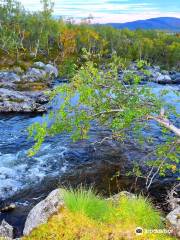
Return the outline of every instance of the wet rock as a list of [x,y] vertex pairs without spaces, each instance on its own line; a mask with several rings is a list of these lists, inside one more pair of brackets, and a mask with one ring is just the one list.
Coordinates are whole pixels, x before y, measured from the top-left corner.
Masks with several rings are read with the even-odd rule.
[[159,75],[155,80],[155,82],[162,84],[167,84],[172,82],[172,80],[170,76],[168,75],[159,74]]
[[[176,84],[180,83],[180,73],[175,72],[171,72],[164,70],[161,71],[160,67],[158,66],[144,66],[143,68],[139,69],[136,63],[131,63],[127,70],[121,71],[118,72],[118,77],[120,81],[124,81],[127,84],[133,84],[133,74],[139,76],[141,79],[140,84],[144,84],[148,81],[151,81],[160,84]],[[132,76],[128,81],[125,81],[125,76],[129,74],[131,74]]]
[[0,238],[2,238],[6,240],[10,240],[13,239],[13,227],[10,225],[4,220],[3,220],[0,226]]
[[17,206],[13,203],[10,204],[0,209],[0,212],[5,213],[6,212],[13,211],[16,207]]
[[[23,74],[21,67],[15,67],[14,70],[15,72],[5,71],[0,72],[0,112],[45,112],[47,109],[47,103],[49,102],[49,98],[44,92],[44,91],[53,87],[52,82],[53,77],[58,75],[58,71],[53,65],[49,64],[45,64],[41,62],[37,62]],[[16,71],[19,75],[15,73]]]
[[172,74],[171,79],[172,77],[172,82],[176,84],[180,84],[180,73],[177,72],[177,73]]
[[20,78],[18,75],[12,72],[0,72],[0,88],[1,88],[14,89],[17,82],[18,83],[19,83],[21,79]]
[[171,232],[172,230],[172,234],[177,237],[180,237],[180,206],[176,208],[172,211],[166,216],[167,224],[168,227]]
[[62,189],[56,189],[49,194],[48,197],[39,203],[32,209],[28,215],[25,225],[23,233],[24,235],[28,235],[33,229],[44,223],[46,223],[50,216],[51,216],[59,210],[64,205]]

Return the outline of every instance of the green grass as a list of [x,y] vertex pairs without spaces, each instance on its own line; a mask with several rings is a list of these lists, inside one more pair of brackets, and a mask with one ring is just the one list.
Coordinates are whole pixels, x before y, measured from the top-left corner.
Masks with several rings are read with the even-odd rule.
[[148,229],[162,228],[163,224],[160,212],[157,211],[150,202],[141,196],[133,198],[129,198],[125,196],[120,197],[119,201],[114,205],[112,201],[108,201],[95,194],[92,188],[87,190],[80,188],[76,190],[72,189],[64,191],[64,196],[65,206],[72,212],[78,212],[83,214],[90,218],[95,220],[115,222],[115,221],[119,221],[128,223],[132,223],[138,226]]
[[128,198],[124,196],[119,199],[119,200],[117,212],[116,217],[117,217],[123,221],[129,221],[129,222],[133,220],[137,226],[140,226],[147,229],[158,229],[163,227],[163,225],[161,215],[152,205],[150,201],[147,200],[141,196],[134,198]]
[[114,210],[111,206],[109,202],[102,198],[98,195],[95,194],[92,188],[86,190],[82,188],[77,189],[79,190],[72,190],[74,189],[66,190],[65,189],[64,196],[65,206],[72,212],[78,212],[84,214],[90,218],[103,221],[109,219],[112,214]]

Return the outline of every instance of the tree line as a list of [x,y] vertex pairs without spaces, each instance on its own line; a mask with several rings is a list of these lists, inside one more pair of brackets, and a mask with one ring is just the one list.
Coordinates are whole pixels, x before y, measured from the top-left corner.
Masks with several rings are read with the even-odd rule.
[[94,61],[98,63],[103,61],[114,52],[119,56],[127,61],[131,61],[143,59],[153,64],[157,64],[167,69],[175,68],[179,69],[180,65],[179,61],[180,57],[180,35],[152,30],[141,30],[131,31],[127,29],[119,30],[109,26],[97,25],[92,25],[88,19],[83,21],[79,24],[75,24],[73,20],[65,21],[61,18],[53,18],[53,11],[54,3],[50,0],[42,0],[42,10],[34,12],[30,12],[25,10],[21,3],[15,0],[0,0],[0,67],[5,66],[19,64],[24,61],[32,61],[36,60],[51,61],[58,65],[63,65],[65,72],[70,70],[74,64],[81,64],[82,49],[86,49],[91,55]]

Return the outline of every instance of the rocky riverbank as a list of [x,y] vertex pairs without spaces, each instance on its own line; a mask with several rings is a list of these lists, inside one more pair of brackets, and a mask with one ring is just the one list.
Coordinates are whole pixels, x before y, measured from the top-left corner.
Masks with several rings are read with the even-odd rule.
[[[58,69],[54,66],[50,64],[45,64],[41,62],[35,62],[32,66],[27,69],[27,71],[23,71],[20,67],[16,67],[11,70],[5,71],[0,71],[0,112],[19,112],[46,112],[47,110],[49,100],[47,94],[46,96],[45,91],[52,88],[52,80],[58,76]],[[144,84],[148,82],[154,82],[160,84],[180,84],[180,73],[175,71],[167,71],[163,70],[158,66],[146,66],[139,67],[137,63],[131,63],[127,70],[121,71],[120,69],[118,77],[120,81],[124,81],[128,74],[133,74],[138,75],[141,79],[141,84]],[[134,81],[130,78],[127,83],[128,84]]]
[[[50,217],[51,217],[65,207],[65,205],[63,197],[63,189],[55,189],[43,200],[38,203],[29,213],[26,220],[23,232],[23,235],[26,236],[30,234],[33,230],[37,228],[41,225],[47,223]],[[174,196],[171,196],[170,201],[170,203],[172,207],[172,211],[168,214],[164,220],[166,222],[167,230],[167,232],[169,228],[169,232],[174,236],[180,237],[180,222],[178,217],[180,213],[180,207],[179,203],[180,199],[174,198]],[[0,237],[10,240],[12,240],[14,236],[13,229],[14,228],[10,225],[4,220],[3,220],[0,226]],[[122,196],[125,196],[129,198],[136,198],[136,195],[125,191],[123,191],[107,199],[108,201],[112,201],[116,204]],[[175,200],[178,200],[175,205],[174,204]]]
[[[141,79],[141,84],[144,84],[148,82],[152,82],[160,84],[180,84],[180,72],[175,71],[171,71],[163,70],[158,66],[152,66],[146,65],[138,66],[138,64],[136,63],[131,63],[127,70],[123,71],[120,70],[119,73],[118,78],[119,76],[119,80],[124,81],[125,76],[126,76],[129,74],[134,74],[140,77]],[[133,78],[132,80],[130,76],[129,82],[128,80],[127,83],[129,83],[133,82]]]
[[0,71],[0,112],[19,112],[17,113],[24,112],[43,112],[47,111],[47,104],[49,100],[47,94],[46,96],[45,91],[51,88],[52,82],[58,75],[58,69],[54,66],[50,64],[45,64],[41,62],[36,62],[24,72],[20,67],[15,68],[9,71]]
[[[73,144],[69,142],[69,137],[64,135],[49,139],[43,144],[42,148],[36,157],[32,158],[27,158],[27,151],[31,146],[31,142],[27,141],[25,130],[28,126],[34,122],[41,121],[41,117],[36,115],[17,115],[17,112],[43,112],[47,110],[49,100],[45,94],[45,91],[52,88],[52,84],[53,78],[57,76],[57,69],[51,66],[54,70],[52,73],[48,72],[45,78],[45,73],[47,65],[40,63],[35,63],[27,71],[23,72],[19,69],[5,72],[1,71],[3,77],[0,78],[1,87],[0,90],[0,117],[0,129],[4,134],[0,136],[0,193],[3,198],[1,210],[8,208],[8,201],[17,204],[16,208],[9,212],[0,214],[0,220],[4,219],[20,232],[22,231],[26,217],[31,208],[47,195],[52,189],[58,187],[60,182],[66,186],[71,185],[75,187],[83,182],[89,186],[93,184],[101,192],[105,193],[109,192],[114,193],[120,190],[129,189],[133,186],[133,191],[139,187],[143,190],[145,182],[144,179],[139,178],[137,182],[135,178],[126,175],[133,167],[133,162],[138,163],[148,152],[149,148],[140,149],[136,144],[129,142],[123,146],[118,143],[106,141],[101,145],[93,145],[94,142],[100,141],[110,132],[95,125],[90,132],[90,140],[77,142]],[[135,63],[127,71],[133,71],[142,76],[142,84],[153,81],[152,87],[157,91],[164,89],[170,90],[167,101],[172,102],[177,98],[173,93],[174,89],[177,90],[178,85],[163,85],[159,84],[156,78],[159,74],[165,76],[167,73],[171,78],[171,84],[175,83],[172,80],[175,79],[178,84],[178,72],[164,72],[158,67],[148,67],[150,72],[154,73],[156,77],[151,76],[146,77],[145,66],[141,71]],[[176,177],[169,175],[164,179],[157,179],[154,183],[151,190],[152,195],[160,202],[162,195],[166,194],[168,189],[175,183]],[[157,143],[161,142],[161,138],[158,127],[154,126],[153,131],[157,137]],[[3,114],[14,111],[14,115]],[[122,76],[125,73],[119,73],[120,81]],[[17,100],[12,101],[18,95]],[[148,171],[146,167],[144,171]],[[18,233],[16,236],[22,235]]]

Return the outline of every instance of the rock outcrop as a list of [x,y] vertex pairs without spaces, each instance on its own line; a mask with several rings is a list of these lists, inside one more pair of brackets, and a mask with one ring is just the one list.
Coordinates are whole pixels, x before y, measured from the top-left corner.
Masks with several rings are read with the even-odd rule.
[[23,233],[24,235],[28,235],[33,229],[37,227],[41,224],[46,223],[50,216],[51,216],[55,213],[62,207],[64,206],[63,196],[62,189],[56,189],[49,194],[48,197],[36,205],[30,212],[25,223],[25,225]]
[[[141,83],[143,84],[147,82],[148,81],[154,82],[160,84],[180,84],[180,73],[173,71],[174,72],[163,70],[158,66],[142,66],[140,69],[136,63],[132,63],[128,68],[127,70],[123,71],[120,70],[119,73],[119,80],[124,81],[126,75],[132,73],[139,76],[141,79]],[[129,84],[133,83],[133,79],[128,79],[127,83]]]
[[50,64],[45,64],[41,62],[37,62],[25,72],[19,67],[11,71],[1,71],[0,74],[0,112],[43,112],[47,111],[48,106],[47,104],[49,100],[48,96],[45,94],[45,90],[51,88],[53,78],[58,76],[58,71],[56,67]]
[[[50,217],[64,207],[63,193],[64,189],[56,189],[50,193],[45,199],[37,204],[30,212],[26,220],[24,229],[23,234],[25,235],[29,235],[32,231],[32,230],[36,228],[42,224],[46,223]],[[167,226],[171,233],[175,236],[180,237],[180,206],[178,206],[172,211],[168,214],[166,218],[167,222]],[[115,205],[119,200],[120,198],[125,196],[128,198],[136,198],[136,195],[126,191],[123,191],[116,194],[109,198],[107,198],[107,201],[113,201]]]
[[180,237],[180,206],[177,207],[166,216],[167,224],[168,227],[172,234],[173,235],[177,237]]
[[46,96],[43,92],[37,91],[39,92],[22,92],[13,90],[9,90],[4,88],[0,88],[0,112],[44,112],[47,110],[48,96]]
[[[51,216],[55,213],[62,207],[64,207],[63,192],[65,190],[61,189],[56,189],[49,194],[47,198],[37,204],[30,212],[26,220],[25,225],[23,232],[24,235],[29,235],[32,230],[36,228],[40,225],[46,223]],[[126,196],[129,198],[133,198],[137,197],[133,194],[125,191],[123,191],[119,193],[106,200],[110,200],[116,203],[122,196]]]
[[11,240],[13,239],[13,227],[10,225],[4,220],[3,220],[0,226],[0,239]]

